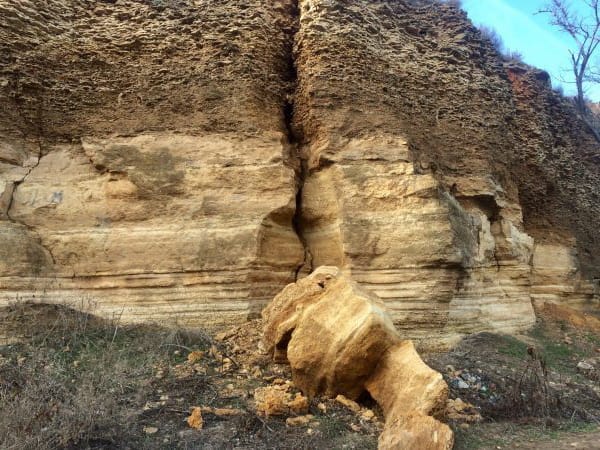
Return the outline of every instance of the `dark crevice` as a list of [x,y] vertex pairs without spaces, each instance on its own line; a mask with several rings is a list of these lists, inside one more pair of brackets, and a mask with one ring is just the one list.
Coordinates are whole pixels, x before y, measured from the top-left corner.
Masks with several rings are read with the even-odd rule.
[[299,129],[295,125],[295,105],[296,91],[298,87],[298,76],[294,51],[296,36],[300,26],[300,11],[298,0],[294,0],[291,5],[291,12],[293,19],[293,24],[290,29],[291,34],[287,51],[287,79],[290,89],[283,107],[283,116],[287,141],[290,146],[296,172],[296,185],[295,212],[292,222],[292,226],[304,249],[304,258],[295,270],[294,278],[297,282],[301,272],[313,270],[312,263],[312,256],[304,234],[302,211],[303,188],[308,174],[308,165],[306,160],[302,155],[302,149],[306,145]]
[[[287,100],[285,103],[283,111],[287,138],[290,145],[297,147],[300,145],[300,139],[299,135],[294,128],[293,124],[294,114],[294,100],[292,96],[288,96]],[[295,76],[295,69],[294,74]],[[294,84],[295,87],[295,81]]]
[[295,328],[286,332],[285,334],[275,346],[274,358],[276,359],[276,362],[287,363],[288,361],[287,357],[288,345],[292,338],[293,333]]
[[304,258],[301,264],[295,269],[295,281],[297,281],[301,272],[306,271],[309,273],[313,272],[312,255],[309,246],[304,234],[303,213],[303,207],[302,203],[303,199],[303,188],[308,171],[306,161],[301,160],[301,168],[298,174],[298,184],[296,198],[296,208],[292,223],[294,229],[304,249]]

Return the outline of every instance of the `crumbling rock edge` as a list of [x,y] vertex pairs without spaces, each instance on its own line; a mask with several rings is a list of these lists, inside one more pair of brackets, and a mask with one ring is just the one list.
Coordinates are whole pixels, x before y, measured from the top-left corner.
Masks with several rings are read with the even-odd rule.
[[383,410],[386,420],[385,428],[379,440],[379,448],[385,450],[410,448],[447,450],[452,448],[454,438],[450,428],[438,420],[443,417],[448,394],[448,388],[441,374],[431,369],[421,360],[412,342],[401,339],[380,299],[363,289],[335,267],[320,267],[307,277],[287,286],[263,312],[264,323],[263,338],[264,349],[277,362],[287,361],[291,366],[294,384],[310,397],[321,394],[331,397],[342,395],[355,400],[366,391],[376,400]]

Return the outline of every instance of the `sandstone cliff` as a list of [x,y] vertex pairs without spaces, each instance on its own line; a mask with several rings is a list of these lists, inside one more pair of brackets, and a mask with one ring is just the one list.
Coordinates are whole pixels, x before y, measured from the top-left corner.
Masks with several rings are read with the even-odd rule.
[[337,265],[385,300],[397,327],[408,337],[436,336],[444,340],[468,332],[489,329],[516,331],[534,323],[532,300],[559,301],[597,310],[600,248],[597,231],[600,214],[600,147],[573,113],[569,103],[552,92],[544,73],[527,67],[505,65],[462,12],[449,5],[416,6],[403,1],[323,0],[175,0],[48,1],[12,0],[0,5],[0,301],[93,302],[103,314],[120,313],[126,321],[175,318],[191,323],[215,324],[238,321],[258,312],[282,287],[321,265]]
[[285,95],[290,91],[289,70],[293,20],[291,2],[252,1],[198,2],[27,2],[2,2],[0,31],[2,79],[2,168],[3,214],[0,268],[4,300],[35,297],[44,301],[93,300],[103,312],[122,311],[125,319],[163,318],[171,315],[190,320],[227,323],[245,317],[252,306],[271,299],[281,286],[293,280],[293,272],[303,257],[303,249],[290,223],[295,211],[296,174],[290,157],[284,118]]

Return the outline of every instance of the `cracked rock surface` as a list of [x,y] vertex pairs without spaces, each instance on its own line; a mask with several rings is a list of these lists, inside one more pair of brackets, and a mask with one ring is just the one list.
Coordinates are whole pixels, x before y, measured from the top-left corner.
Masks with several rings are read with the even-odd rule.
[[256,316],[278,291],[322,265],[338,266],[384,301],[395,325],[403,335],[442,346],[466,333],[484,330],[519,331],[534,323],[533,301],[564,302],[581,309],[597,310],[600,249],[595,226],[599,219],[600,147],[577,119],[569,103],[552,92],[542,73],[528,67],[506,66],[463,13],[450,5],[418,6],[405,1],[309,0],[45,1],[20,0],[0,3],[0,298],[3,305],[16,299],[74,303],[88,298],[104,316],[118,312],[124,321],[165,320],[220,325]]

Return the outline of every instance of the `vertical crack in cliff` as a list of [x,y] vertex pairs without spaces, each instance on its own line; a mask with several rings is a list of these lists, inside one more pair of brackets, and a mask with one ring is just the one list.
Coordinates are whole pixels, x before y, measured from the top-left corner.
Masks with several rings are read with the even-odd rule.
[[21,179],[11,183],[10,191],[5,214],[7,220],[12,223],[24,226],[36,238],[37,242],[47,253],[53,265],[57,264],[55,258],[50,248],[43,244],[41,237],[34,227],[31,226],[26,223],[19,221],[13,217],[10,212],[14,202],[14,196],[19,186],[25,182],[27,178],[35,168],[37,168],[40,163],[42,157],[41,150],[41,146],[35,164],[29,168],[26,174]]
[[287,138],[296,171],[296,185],[295,212],[292,222],[292,226],[304,249],[304,258],[295,271],[295,280],[297,281],[302,270],[312,272],[312,256],[306,239],[304,235],[303,220],[303,207],[302,203],[303,189],[308,173],[308,165],[302,154],[305,143],[294,121],[295,117],[295,102],[298,85],[298,75],[295,54],[297,36],[300,26],[300,9],[299,0],[292,0],[290,5],[291,9],[291,17],[290,36],[287,50],[287,80],[289,89],[283,109],[283,116]]
[[25,226],[30,229],[32,228],[27,225],[18,221],[12,217],[10,212],[14,202],[14,196],[16,191],[20,185],[24,183],[33,170],[39,166],[42,156],[42,150],[41,143],[38,138],[37,147],[38,145],[38,153],[36,157],[37,158],[34,164],[28,168],[26,173],[18,180],[11,182],[10,191],[8,195],[8,200],[6,208],[5,215],[8,220],[13,223],[17,223]]
[[295,275],[295,281],[297,281],[302,270],[306,271],[309,273],[313,271],[312,256],[308,243],[304,234],[303,217],[303,192],[304,184],[308,175],[307,162],[299,156],[300,166],[297,176],[297,182],[296,205],[295,214],[292,221],[293,227],[304,249],[304,258],[301,264],[296,268]]
[[13,206],[15,194],[19,186],[25,182],[29,176],[39,165],[43,156],[41,139],[37,140],[38,153],[36,156],[36,160],[34,164],[28,168],[27,172],[18,180],[11,182],[10,184],[6,209],[4,213],[5,218],[11,223],[21,225],[28,229],[37,240],[39,245],[46,251],[53,265],[57,264],[55,258],[50,248],[43,244],[41,237],[34,227],[31,226],[14,218],[11,214],[11,210]]

